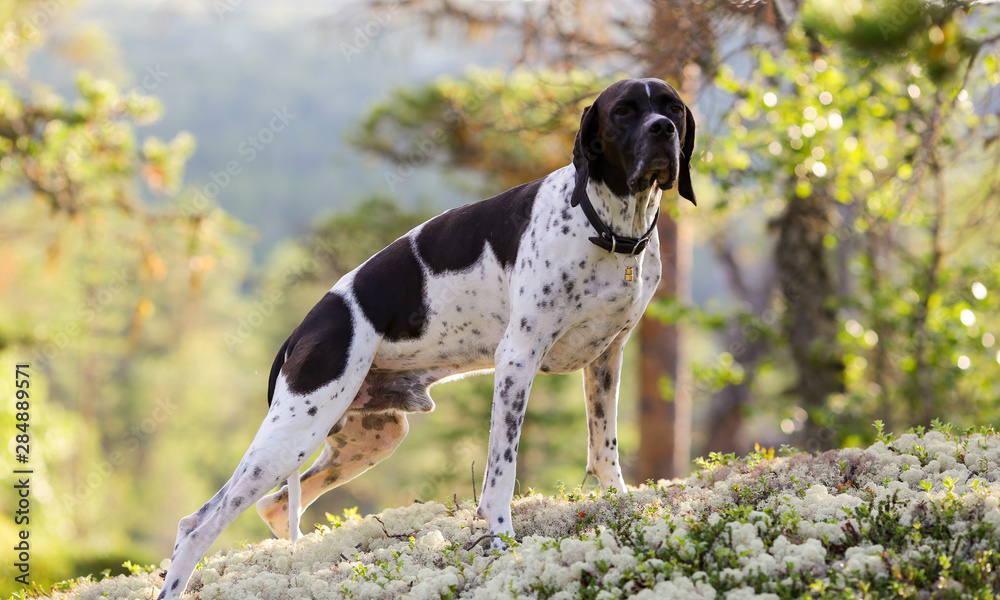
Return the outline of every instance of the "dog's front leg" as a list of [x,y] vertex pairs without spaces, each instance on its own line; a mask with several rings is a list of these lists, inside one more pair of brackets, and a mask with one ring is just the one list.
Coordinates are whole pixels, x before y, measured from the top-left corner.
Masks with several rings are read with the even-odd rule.
[[617,412],[619,388],[624,346],[630,332],[624,332],[595,360],[584,368],[584,386],[588,417],[588,474],[596,475],[602,488],[605,492],[613,487],[620,493],[625,490],[619,458],[617,434]]
[[[494,393],[486,472],[484,476],[482,495],[478,509],[478,515],[487,521],[490,533],[496,536],[500,534],[514,535],[511,516],[511,505],[516,474],[516,462],[519,439],[531,386],[545,351],[537,342],[537,338],[525,339],[524,330],[531,326],[524,326],[519,332],[508,331],[495,354],[496,363]],[[491,541],[493,548],[501,549],[506,546],[498,536]]]

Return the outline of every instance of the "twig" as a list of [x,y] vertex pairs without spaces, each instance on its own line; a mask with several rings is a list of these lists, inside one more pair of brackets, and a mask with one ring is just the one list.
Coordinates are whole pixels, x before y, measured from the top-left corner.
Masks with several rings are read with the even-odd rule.
[[[490,539],[501,538],[501,535],[497,534],[484,534],[474,541],[468,544],[463,548],[467,551],[472,549],[482,541],[485,539]],[[523,542],[523,538],[514,537],[513,541],[519,544]]]
[[947,104],[948,114],[943,113],[941,103],[937,104],[931,115],[928,128],[924,134],[920,149],[923,153],[913,161],[914,165],[913,173],[910,178],[911,184],[901,203],[901,209],[891,221],[895,222],[901,215],[908,213],[910,208],[914,201],[928,163],[936,158],[931,154],[941,135],[941,120],[947,117],[954,108],[958,100],[961,90],[965,89],[969,80],[982,46],[980,46],[970,55],[962,81],[956,93]]
[[485,539],[494,539],[500,537],[495,534],[484,534],[474,541],[467,544],[463,549],[467,551],[471,550],[481,542]]
[[475,472],[474,468],[475,462],[473,459],[471,466],[472,483],[472,487],[474,498],[474,503],[478,506],[478,500],[476,492]]
[[410,536],[409,534],[390,534],[387,530],[386,526],[382,519],[376,516],[372,517],[380,524],[386,537],[389,537],[399,539],[408,540]]
[[927,333],[926,328],[929,311],[930,298],[935,294],[940,286],[939,274],[945,255],[943,235],[946,212],[946,191],[937,164],[937,156],[933,149],[928,154],[934,173],[937,191],[935,195],[936,211],[935,219],[931,227],[932,243],[930,263],[926,272],[926,289],[923,294],[915,316],[916,368],[914,372],[922,401],[923,421],[925,425],[929,424],[933,410],[933,397],[929,375],[929,369],[925,368],[927,358],[925,354]]

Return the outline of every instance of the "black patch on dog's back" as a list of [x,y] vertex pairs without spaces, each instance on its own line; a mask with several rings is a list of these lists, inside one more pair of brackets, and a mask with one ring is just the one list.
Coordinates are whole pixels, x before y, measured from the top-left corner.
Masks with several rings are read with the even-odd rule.
[[427,308],[425,301],[425,283],[423,271],[411,247],[409,237],[405,236],[394,242],[363,264],[355,274],[353,285],[356,298],[366,317],[380,334],[390,341],[396,341],[419,338],[424,333]]
[[513,264],[516,258],[520,239],[529,222],[534,201],[543,180],[538,180],[515,187],[496,196],[451,210],[426,222],[416,240],[418,253],[433,273],[438,274],[447,271],[462,271],[473,265],[482,254],[487,241],[504,269]]
[[287,348],[288,358],[281,367],[291,391],[296,394],[302,395],[311,393],[344,374],[353,335],[353,318],[345,299],[334,293],[327,293],[310,311],[286,342],[278,356],[283,357]]

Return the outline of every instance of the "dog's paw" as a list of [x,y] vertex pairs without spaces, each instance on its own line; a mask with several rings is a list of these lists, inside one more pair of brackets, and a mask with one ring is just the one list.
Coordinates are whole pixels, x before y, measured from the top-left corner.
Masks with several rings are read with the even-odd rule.
[[492,536],[491,546],[491,550],[505,551],[521,543],[521,540],[514,537],[513,531],[506,533],[497,533]]

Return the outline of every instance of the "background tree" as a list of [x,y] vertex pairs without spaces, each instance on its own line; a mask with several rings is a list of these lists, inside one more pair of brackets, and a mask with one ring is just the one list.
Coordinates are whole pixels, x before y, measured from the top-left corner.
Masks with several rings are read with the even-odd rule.
[[[709,163],[721,187],[733,201],[756,205],[760,197],[781,199],[765,205],[778,236],[772,260],[781,294],[767,303],[766,313],[784,315],[778,324],[781,342],[774,356],[787,352],[798,373],[783,431],[799,430],[800,443],[813,450],[850,442],[874,415],[900,426],[926,425],[935,418],[961,419],[945,405],[962,406],[957,380],[971,381],[993,370],[991,333],[981,340],[976,318],[987,305],[986,282],[993,280],[993,264],[961,252],[973,242],[979,252],[995,242],[974,235],[996,201],[996,184],[990,167],[998,158],[990,149],[997,122],[990,106],[996,89],[995,63],[996,15],[961,3],[902,6],[889,2],[854,5],[807,4],[801,26],[794,27],[780,45],[755,50],[752,77],[736,77],[730,68],[720,71],[719,85],[737,97],[726,131],[711,148],[721,159]],[[958,266],[972,281],[959,282],[948,266]],[[948,301],[941,292],[946,288],[967,290]],[[974,283],[978,292],[975,308],[966,301]],[[734,262],[729,264],[736,279],[745,279]],[[974,374],[969,372],[975,355],[981,356]],[[961,230],[971,235],[947,242]]]
[[[202,197],[179,193],[185,160],[194,148],[193,137],[182,132],[169,141],[137,135],[136,128],[157,119],[159,104],[138,87],[124,93],[105,80],[79,74],[73,98],[66,98],[32,81],[27,58],[63,4],[18,1],[0,3],[2,28],[0,101],[0,291],[5,309],[0,314],[0,352],[5,364],[29,363],[31,376],[30,462],[34,511],[31,524],[33,578],[44,581],[121,565],[133,540],[148,538],[147,518],[132,509],[167,514],[193,479],[191,471],[174,472],[172,487],[164,484],[177,448],[186,443],[207,455],[228,453],[212,440],[183,441],[164,433],[168,421],[181,415],[195,419],[216,398],[248,390],[249,385],[225,382],[236,377],[223,361],[206,361],[211,371],[191,368],[201,351],[218,346],[212,311],[235,300],[235,279],[244,259],[232,244],[241,229]],[[13,561],[4,552],[2,590],[14,585]],[[13,432],[16,417],[6,404],[0,414],[0,427]],[[16,490],[5,485],[2,505],[17,506]],[[2,389],[13,389],[13,369],[4,369]],[[14,540],[14,522],[4,519],[0,532]],[[13,450],[0,459],[8,473],[15,467]],[[103,526],[106,514],[118,514],[115,528]],[[195,477],[222,472],[214,464]]]

